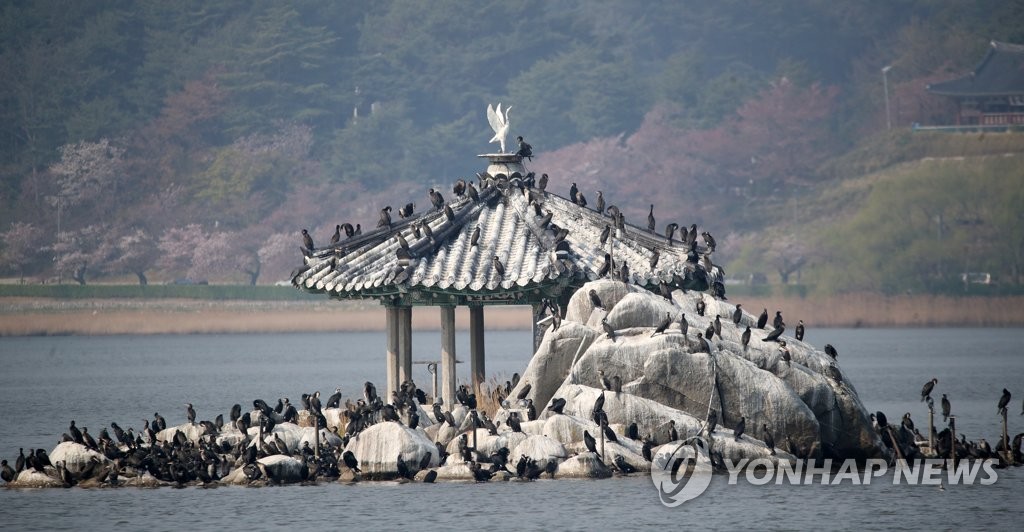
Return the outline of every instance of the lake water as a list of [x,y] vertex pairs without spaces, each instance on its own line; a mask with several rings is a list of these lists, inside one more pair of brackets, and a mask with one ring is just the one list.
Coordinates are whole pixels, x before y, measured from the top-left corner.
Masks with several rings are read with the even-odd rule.
[[[665,526],[683,527],[796,529],[817,528],[858,530],[883,527],[920,529],[983,528],[1018,529],[1024,515],[1024,467],[998,471],[999,480],[992,486],[897,486],[877,480],[868,486],[754,486],[742,481],[730,487],[725,475],[716,475],[708,492],[676,509],[662,507],[648,475],[596,481],[560,480],[529,483],[442,484],[340,483],[258,489],[223,487],[216,489],[0,490],[0,530],[109,529],[113,526],[133,530],[312,528],[508,529],[579,530]],[[249,405],[255,397],[272,402],[318,390],[328,394],[341,385],[344,395],[359,394],[364,380],[383,385],[385,336],[381,333],[72,337],[0,338],[0,456],[13,462],[19,447],[52,449],[71,418],[94,434],[113,421],[136,428],[159,411],[172,425],[185,421],[184,402],[192,402],[201,419],[212,419],[235,403]],[[996,404],[1004,386],[1014,393],[1010,414],[1010,435],[1024,431],[1024,417],[1019,416],[1024,390],[1024,329],[811,329],[805,339],[817,345],[832,343],[839,351],[839,362],[869,409],[885,411],[891,421],[910,411],[919,427],[927,427],[926,407],[918,399],[923,382],[938,377],[935,398],[949,394],[959,433],[996,442],[999,432]],[[530,356],[530,332],[487,332],[487,373],[504,379],[525,368]],[[415,332],[413,360],[438,358],[439,333]],[[425,365],[414,365],[415,379],[428,391],[431,385]],[[460,359],[468,359],[469,337],[460,333],[457,345]],[[468,379],[468,363],[459,365],[459,378]]]

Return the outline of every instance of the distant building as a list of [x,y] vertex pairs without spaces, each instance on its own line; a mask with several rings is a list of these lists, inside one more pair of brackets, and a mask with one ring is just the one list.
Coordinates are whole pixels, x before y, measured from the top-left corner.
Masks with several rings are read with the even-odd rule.
[[926,87],[930,93],[955,99],[958,107],[956,126],[1003,126],[1024,125],[1024,45],[991,41],[989,50],[975,69],[968,75],[948,81],[931,84]]

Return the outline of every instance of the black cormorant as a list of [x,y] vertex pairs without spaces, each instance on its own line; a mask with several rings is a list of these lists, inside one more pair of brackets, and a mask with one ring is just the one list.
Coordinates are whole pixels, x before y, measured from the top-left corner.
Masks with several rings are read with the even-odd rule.
[[799,320],[798,324],[795,330],[795,338],[799,341],[803,341],[805,333],[805,328],[803,320]]

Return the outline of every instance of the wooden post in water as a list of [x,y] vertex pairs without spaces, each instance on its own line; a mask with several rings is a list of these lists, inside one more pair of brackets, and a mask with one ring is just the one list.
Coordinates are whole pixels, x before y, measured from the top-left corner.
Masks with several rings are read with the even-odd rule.
[[890,436],[898,460],[905,461],[904,457],[903,457],[901,452],[899,443],[895,436],[891,425],[887,425],[886,428]]
[[470,315],[470,339],[471,361],[471,376],[473,392],[477,396],[478,400],[482,400],[483,395],[482,390],[482,385],[485,380],[484,314],[482,305],[474,305],[469,307]]
[[601,455],[600,457],[603,462],[605,456],[605,434],[604,432],[605,424],[603,420],[599,427],[600,437],[600,447]]
[[456,384],[455,311],[454,306],[440,306],[441,320],[441,370],[442,374],[441,385],[441,394],[447,410],[454,408]]
[[929,435],[928,434],[929,442],[929,448],[932,453],[935,453],[934,426],[934,410],[931,401],[929,401],[928,423]]
[[319,430],[320,430],[318,418],[314,418],[315,439],[314,454],[314,458],[317,464],[317,469],[319,465],[320,449],[320,435]]
[[1009,447],[1008,434],[1008,429],[1007,412],[1009,407],[1008,406],[1001,411],[1002,419],[1002,446],[1005,460],[1007,464],[1014,464],[1013,455]]
[[951,463],[954,470],[956,469],[956,437],[955,420],[956,416],[951,415],[949,418],[949,426],[951,433]]

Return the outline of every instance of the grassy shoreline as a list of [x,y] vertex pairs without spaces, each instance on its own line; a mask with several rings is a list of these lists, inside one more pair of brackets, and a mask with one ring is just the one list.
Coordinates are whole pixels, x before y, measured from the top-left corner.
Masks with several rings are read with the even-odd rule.
[[[64,299],[0,297],[0,336],[159,334],[324,332],[353,331],[384,331],[384,308],[372,301],[284,301],[161,299],[157,300],[127,299]],[[729,302],[741,303],[746,311],[756,315],[765,307],[771,314],[780,309],[791,328],[802,318],[808,327],[1024,327],[1024,296],[988,297],[958,297],[915,295],[887,296],[875,294],[853,294],[841,296],[814,298],[788,297],[734,297]],[[531,310],[526,306],[487,307],[486,328],[498,330],[528,330],[531,325]],[[437,308],[424,307],[413,309],[414,330],[440,330],[440,320]],[[456,312],[456,327],[464,330],[468,328],[468,310],[460,307]]]

